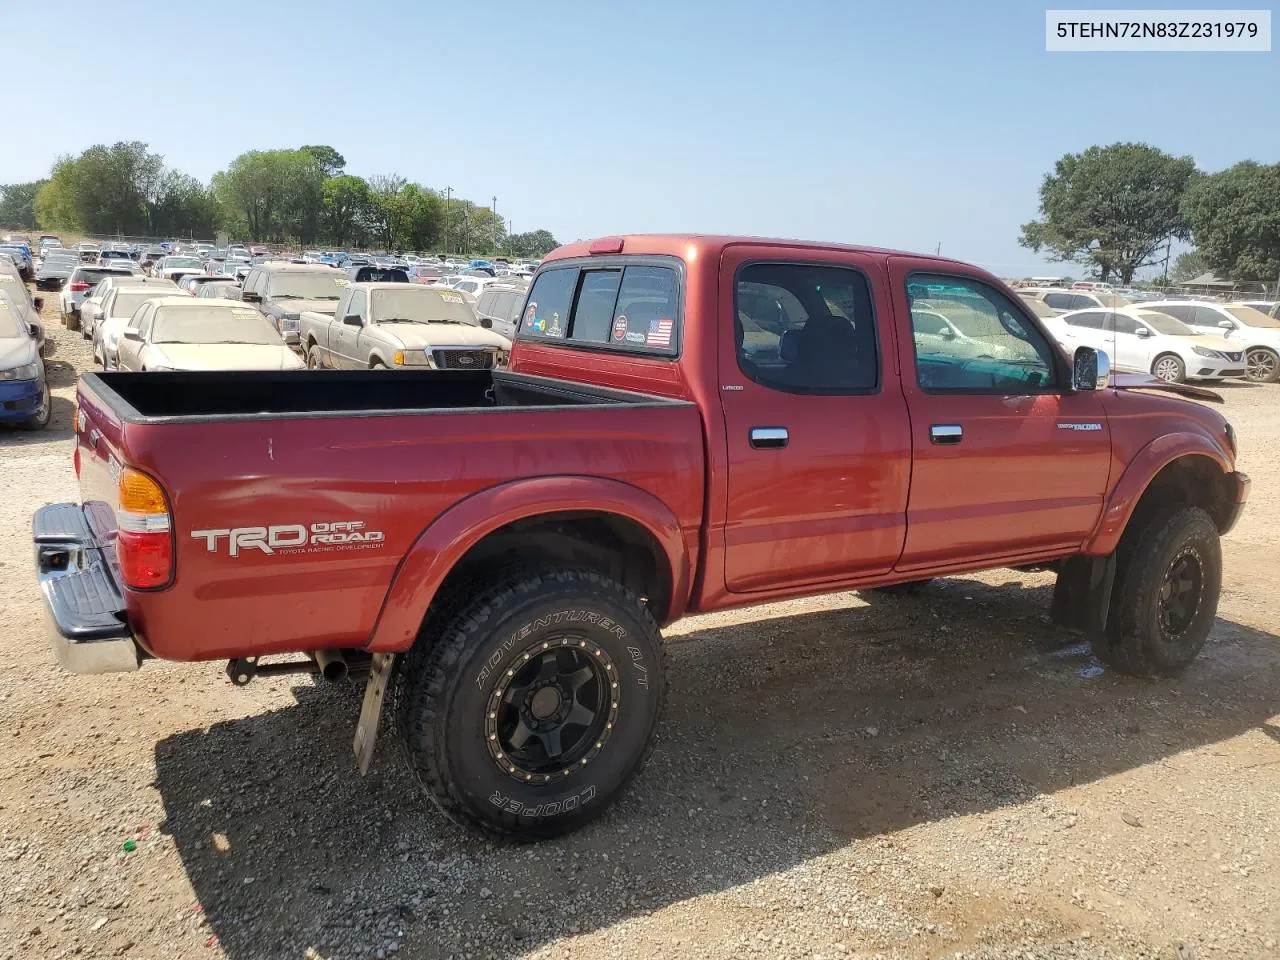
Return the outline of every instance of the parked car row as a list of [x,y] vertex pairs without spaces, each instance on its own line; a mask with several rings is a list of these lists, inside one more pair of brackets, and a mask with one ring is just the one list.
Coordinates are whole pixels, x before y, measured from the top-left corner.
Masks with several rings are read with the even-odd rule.
[[1107,350],[1118,370],[1148,373],[1169,383],[1192,379],[1216,380],[1237,377],[1261,384],[1280,381],[1280,303],[1272,301],[1228,302],[1189,298],[1133,301],[1120,293],[1101,289],[1023,288],[1017,291],[1024,302],[1039,313],[1060,344],[1070,351],[1081,344]]

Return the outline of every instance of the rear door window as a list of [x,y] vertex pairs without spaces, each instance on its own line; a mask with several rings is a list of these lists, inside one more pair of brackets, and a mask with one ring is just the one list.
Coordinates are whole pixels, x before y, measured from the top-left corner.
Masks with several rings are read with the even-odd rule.
[[539,338],[564,338],[568,328],[568,322],[578,275],[577,268],[548,269],[539,275],[533,286],[520,323],[520,333],[522,337]]
[[519,337],[534,339],[556,338],[572,344],[618,351],[673,356],[678,350],[680,295],[678,274],[673,267],[653,264],[612,262],[579,267],[548,268],[537,276],[520,320]]
[[603,344],[610,340],[615,305],[622,276],[622,270],[584,270],[581,274],[577,299],[577,304],[571,335],[574,340]]

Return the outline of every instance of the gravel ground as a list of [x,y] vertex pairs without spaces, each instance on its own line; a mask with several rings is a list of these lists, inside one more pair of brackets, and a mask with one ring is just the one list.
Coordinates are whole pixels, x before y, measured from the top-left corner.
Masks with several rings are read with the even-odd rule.
[[350,753],[360,691],[282,677],[233,688],[218,665],[149,664],[137,674],[80,679],[60,672],[47,649],[31,567],[29,513],[44,502],[76,498],[69,428],[75,374],[90,363],[86,345],[46,310],[59,349],[49,366],[58,398],[53,427],[42,435],[0,434],[0,465],[8,490],[0,516],[0,727],[6,776],[0,787],[0,957],[275,958],[453,957],[624,958],[684,957],[1251,958],[1280,956],[1280,659],[1274,530],[1280,515],[1280,386],[1224,388],[1255,498],[1225,545],[1226,575],[1219,620],[1203,657],[1178,681],[1144,683],[1103,671],[1076,639],[1047,625],[1050,577],[1006,572],[937,582],[916,599],[843,594],[685,620],[669,629],[671,691],[657,754],[634,786],[604,818],[572,837],[522,848],[486,842],[447,823],[417,789],[394,743],[385,736],[369,778],[359,778]]

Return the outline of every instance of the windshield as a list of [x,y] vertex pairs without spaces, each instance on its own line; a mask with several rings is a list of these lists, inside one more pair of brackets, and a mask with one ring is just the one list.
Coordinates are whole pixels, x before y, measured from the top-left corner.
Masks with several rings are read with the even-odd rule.
[[1225,310],[1242,323],[1251,327],[1280,328],[1280,319],[1271,317],[1260,311],[1250,307],[1226,306]]
[[168,257],[162,265],[166,268],[191,267],[198,268],[202,268],[202,263],[199,259],[192,257]]
[[193,301],[193,305],[162,308],[157,313],[152,338],[152,343],[239,343],[269,345],[282,345],[283,341],[267,320],[255,310],[221,305],[198,305],[198,301]]
[[1143,321],[1159,333],[1174,336],[1196,336],[1196,332],[1179,320],[1169,315],[1154,310],[1152,311],[1141,311],[1137,314]]
[[322,273],[291,272],[275,274],[270,277],[266,297],[270,299],[286,298],[301,299],[338,300],[340,296],[342,286],[346,281],[346,277],[336,276],[333,271],[326,270]]
[[22,328],[20,320],[11,308],[7,300],[0,299],[0,339],[6,339],[26,336]]
[[146,300],[163,294],[153,291],[142,291],[140,292],[118,292],[110,312],[111,317],[122,318],[130,318]]
[[372,307],[371,316],[374,323],[396,320],[431,321],[464,323],[475,325],[477,321],[471,307],[465,303],[460,295],[423,286],[403,286],[386,289],[371,290]]

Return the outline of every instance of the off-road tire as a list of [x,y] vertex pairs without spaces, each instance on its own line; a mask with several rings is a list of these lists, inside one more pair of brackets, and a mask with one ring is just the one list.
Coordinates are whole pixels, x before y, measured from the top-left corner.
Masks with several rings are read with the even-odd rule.
[[[603,812],[647,760],[654,746],[654,734],[665,696],[665,663],[659,628],[640,596],[605,576],[588,570],[565,570],[547,573],[515,572],[481,595],[458,591],[430,616],[415,646],[400,660],[393,689],[395,716],[411,765],[428,793],[450,820],[521,842],[540,839],[574,830]],[[585,764],[571,765],[572,774],[553,775],[549,783],[501,768],[490,743],[494,687],[523,666],[527,654],[568,638],[573,646],[583,641],[602,654],[616,680],[616,712],[610,714],[610,727]],[[614,695],[604,686],[606,709]]]
[[[1093,639],[1093,650],[1098,659],[1116,670],[1139,677],[1172,677],[1186,668],[1199,654],[1214,623],[1221,584],[1221,549],[1218,530],[1209,514],[1196,506],[1168,505],[1133,518],[1118,547],[1116,578],[1105,632]],[[1161,593],[1166,577],[1183,557],[1191,557],[1198,567],[1201,586],[1195,609],[1185,629],[1175,634],[1166,629],[1160,614]]]

